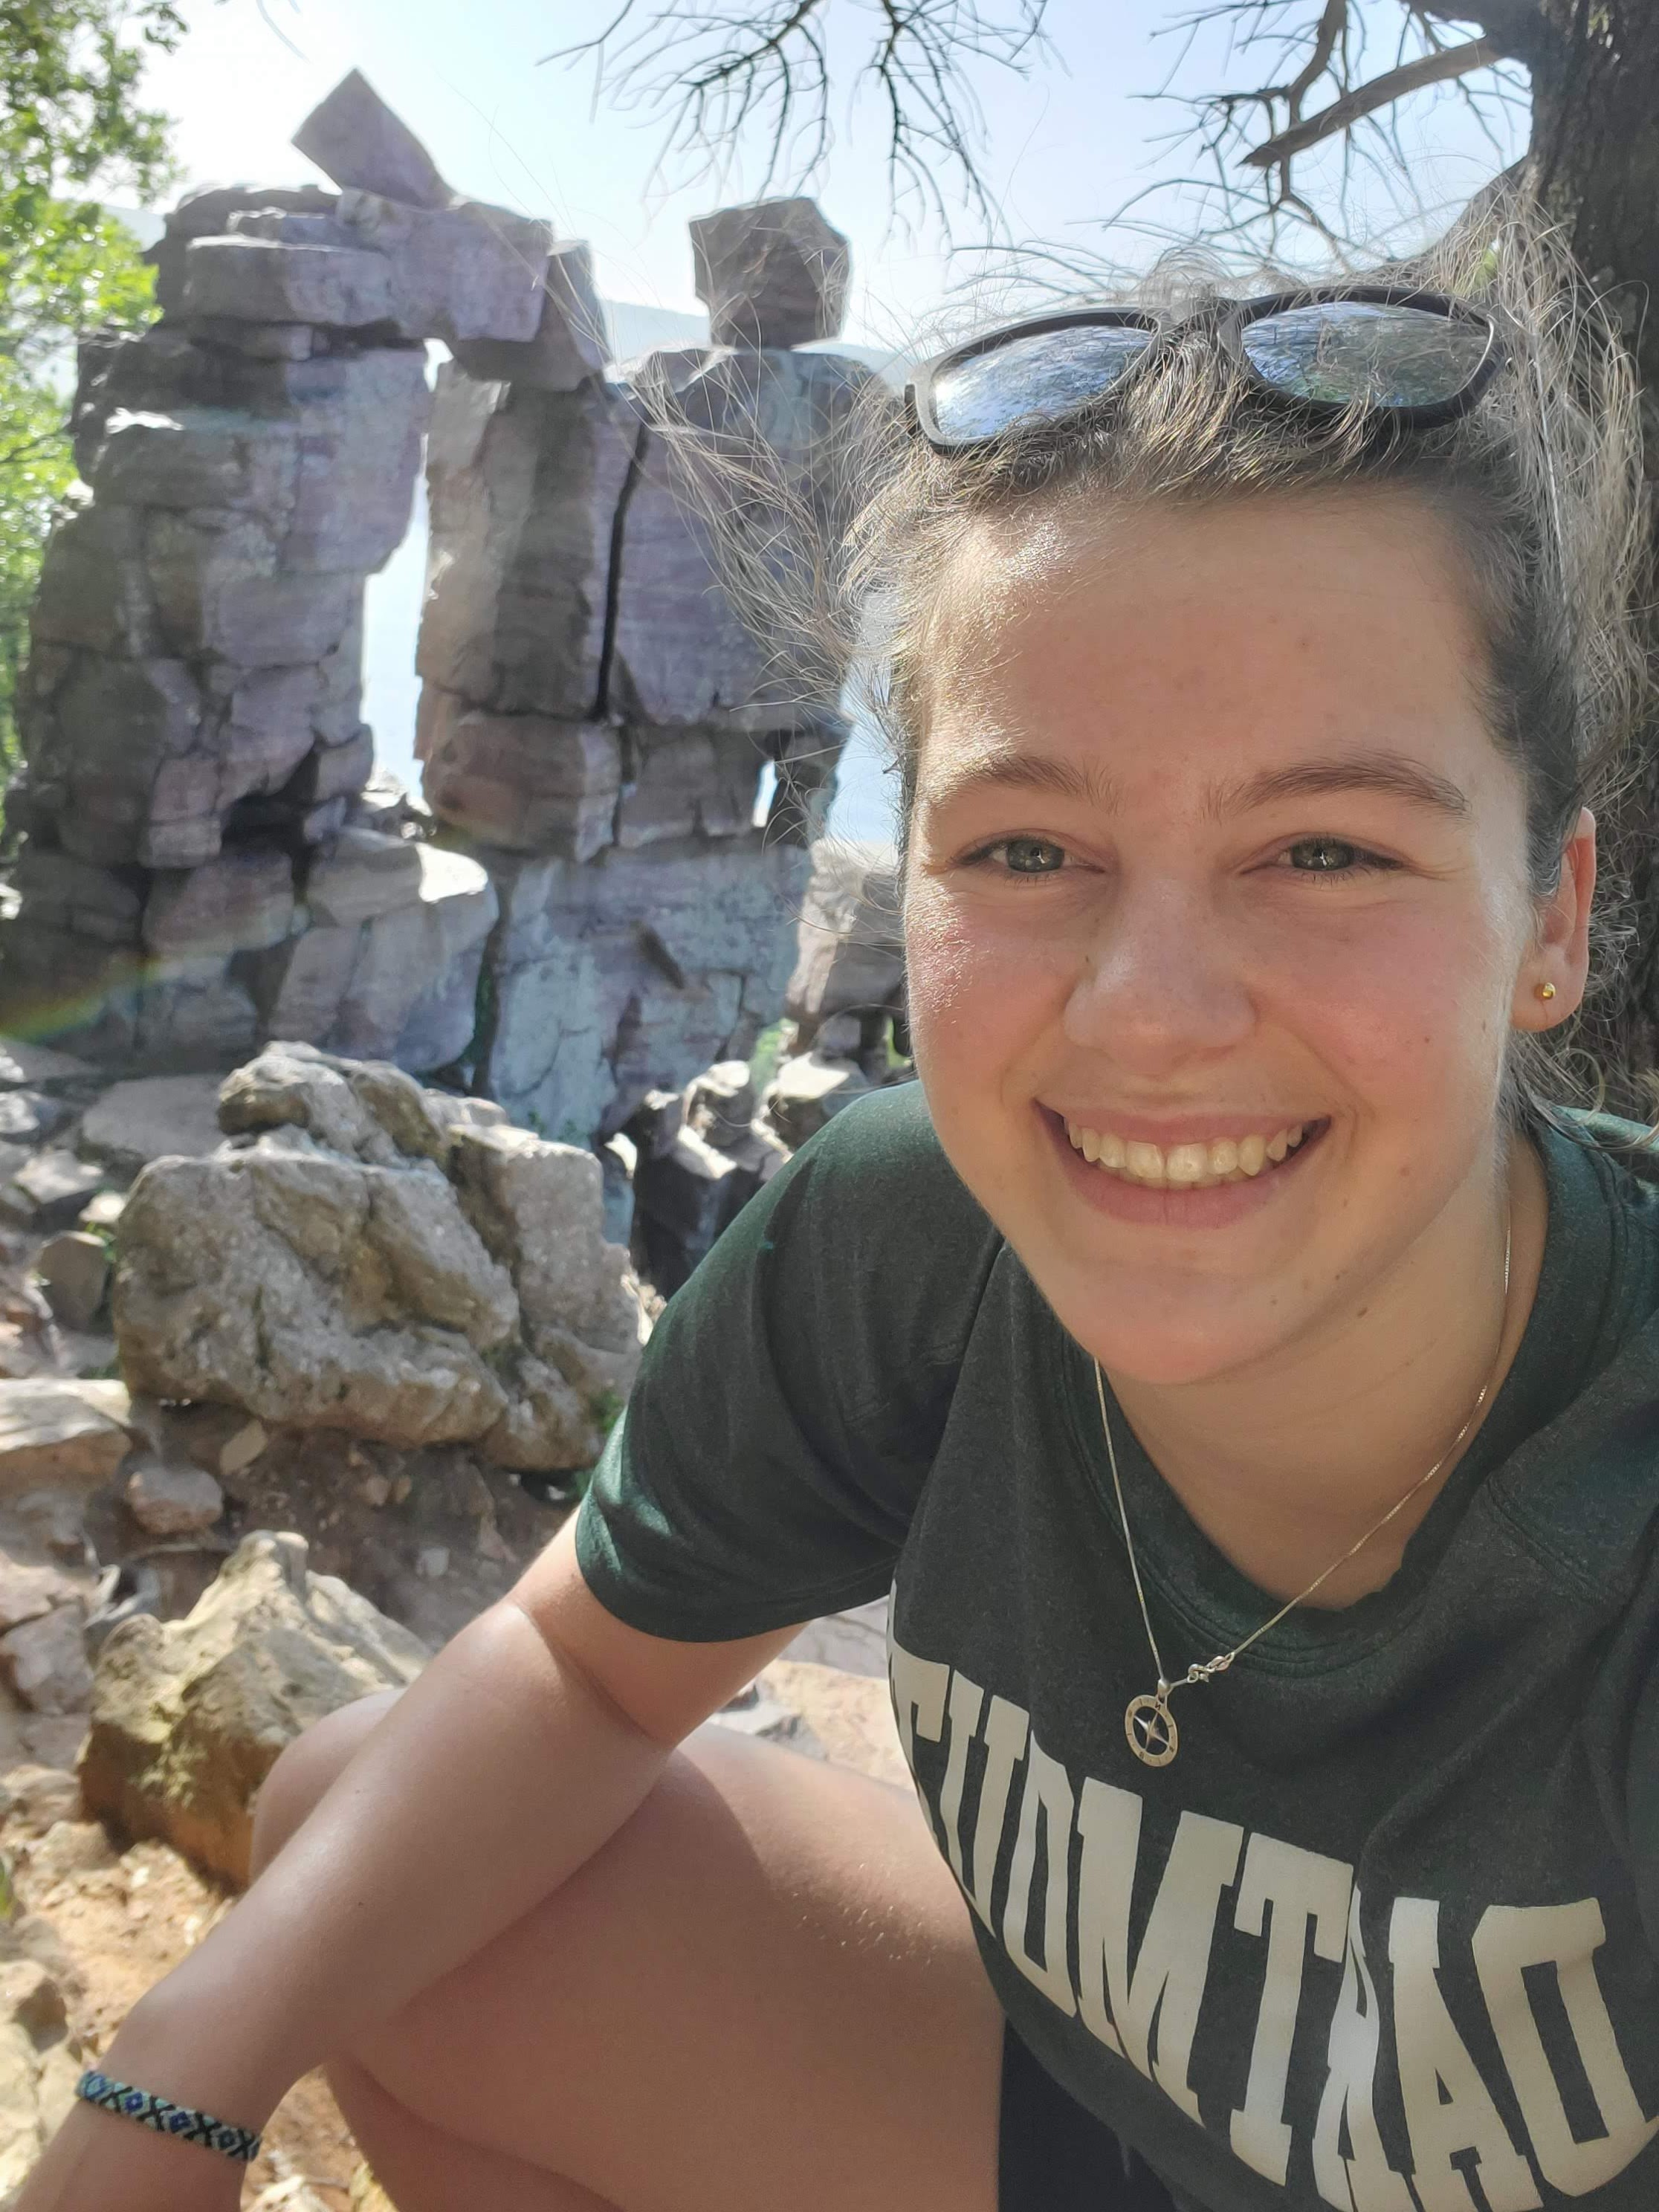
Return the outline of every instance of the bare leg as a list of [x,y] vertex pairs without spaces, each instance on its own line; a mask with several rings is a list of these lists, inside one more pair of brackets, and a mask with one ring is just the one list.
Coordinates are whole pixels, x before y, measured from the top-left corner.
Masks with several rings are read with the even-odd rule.
[[336,2060],[327,2069],[331,2088],[379,2182],[401,2212],[615,2212],[615,2208],[579,2185],[442,2131],[394,2100],[364,2069],[348,2060]]
[[[522,1920],[345,2057],[336,2081],[343,2108],[402,2212],[993,2212],[996,2199],[996,2125],[1002,2020],[975,1950],[966,1910],[910,1797],[865,1778],[710,1729],[691,1739],[640,1811],[592,1861]],[[286,1755],[262,1795],[255,1863],[280,1844],[385,1708],[374,1699],[322,1723]]]

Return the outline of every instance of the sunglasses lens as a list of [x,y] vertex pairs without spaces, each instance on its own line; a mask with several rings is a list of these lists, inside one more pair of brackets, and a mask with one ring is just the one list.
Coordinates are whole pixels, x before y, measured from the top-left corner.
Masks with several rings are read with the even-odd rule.
[[933,410],[939,434],[946,441],[965,443],[994,436],[1017,424],[1037,424],[1066,416],[1109,390],[1143,354],[1154,334],[1135,325],[1076,325],[1018,338],[969,357],[937,374],[932,388]]
[[1243,349],[1263,380],[1295,398],[1338,405],[1423,407],[1449,401],[1469,386],[1491,349],[1492,334],[1485,324],[1407,305],[1332,300],[1281,310],[1248,322],[1239,337]]

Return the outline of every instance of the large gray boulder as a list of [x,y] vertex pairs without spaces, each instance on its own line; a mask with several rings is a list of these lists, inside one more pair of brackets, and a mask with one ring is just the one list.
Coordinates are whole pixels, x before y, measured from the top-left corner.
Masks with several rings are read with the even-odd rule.
[[426,797],[434,816],[489,845],[512,851],[562,853],[579,860],[589,859],[612,842],[622,781],[622,747],[617,731],[604,722],[562,721],[535,714],[499,714],[468,705],[453,694],[428,684],[422,695],[416,740]]
[[502,855],[494,872],[503,918],[493,945],[495,1014],[489,1065],[490,1088],[515,1117],[576,1143],[621,1128],[653,1090],[678,1088],[710,1064],[748,1054],[760,1030],[780,1015],[793,950],[793,922],[807,877],[806,853],[751,830],[705,844],[686,838],[608,852],[602,866]]
[[[643,442],[622,526],[610,678],[611,704],[630,720],[662,726],[711,726],[755,732],[787,732],[833,708],[842,671],[815,665],[788,595],[787,575],[844,527],[848,443],[861,410],[886,404],[884,386],[866,365],[843,356],[718,348],[657,351],[629,368],[629,386],[652,428]],[[731,580],[746,570],[743,606],[732,599]],[[726,517],[718,541],[709,515]]]
[[131,1448],[130,1395],[120,1382],[64,1378],[36,1378],[0,1382],[0,1496],[9,1499],[42,1488],[63,1489],[85,1496],[108,1481]]
[[789,197],[730,208],[691,222],[697,293],[708,307],[714,343],[755,348],[787,348],[836,337],[842,325],[850,270],[849,244],[809,198]]
[[503,715],[530,714],[581,724],[595,714],[610,597],[615,517],[633,465],[641,428],[637,415],[614,387],[594,383],[565,393],[474,380],[452,364],[439,371],[428,459],[432,538],[416,666],[428,684],[470,704]]
[[469,375],[483,380],[501,380],[543,390],[568,391],[605,370],[608,352],[605,318],[594,282],[590,250],[584,243],[568,242],[554,246],[541,276],[543,293],[540,321],[534,336],[525,341],[458,337],[452,343],[455,359]]
[[217,1123],[218,1079],[210,1074],[143,1078],[112,1085],[88,1111],[81,1125],[80,1141],[82,1151],[120,1172],[135,1174],[150,1161],[164,1156],[203,1156],[216,1149],[222,1136]]
[[162,235],[143,257],[155,270],[155,296],[166,316],[173,319],[181,315],[186,254],[194,239],[224,234],[232,216],[245,210],[276,209],[286,213],[325,216],[331,214],[337,196],[315,185],[294,188],[258,187],[243,185],[204,187],[186,194],[166,216]]
[[90,1727],[79,1764],[84,1808],[131,1838],[161,1837],[210,1874],[239,1886],[246,1882],[254,1803],[259,1787],[283,1750],[311,1723],[365,1695],[408,1686],[428,1660],[426,1647],[339,1579],[308,1571],[307,1543],[297,1534],[262,1532],[246,1536],[186,1620],[165,1624],[144,1613],[119,1624],[102,1643],[93,1679]]
[[604,1241],[600,1164],[592,1153],[503,1126],[499,1108],[422,1088],[392,1066],[335,1058],[303,1046],[276,1046],[226,1080],[219,1110],[228,1140],[209,1159],[159,1159],[139,1177],[120,1219],[113,1307],[117,1340],[128,1382],[157,1398],[230,1403],[276,1426],[333,1429],[402,1446],[469,1442],[503,1466],[543,1473],[591,1465],[638,1363],[641,1311],[624,1252]]
[[499,914],[496,893],[485,868],[466,855],[374,831],[352,830],[313,864],[306,878],[307,913],[313,926],[260,957],[251,983],[267,1035],[312,1042],[355,1057],[387,1058],[422,1073],[447,1066],[464,1054],[477,1026],[478,983],[485,943]]
[[442,209],[453,196],[422,143],[374,89],[361,72],[353,69],[315,108],[294,135],[292,144],[337,185],[379,193],[416,208]]

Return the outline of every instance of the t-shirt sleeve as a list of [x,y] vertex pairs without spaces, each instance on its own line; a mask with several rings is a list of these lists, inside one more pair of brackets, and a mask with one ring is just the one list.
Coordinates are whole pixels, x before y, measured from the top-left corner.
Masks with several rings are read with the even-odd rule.
[[878,1598],[885,1592],[942,1433],[961,1357],[1000,1240],[939,1150],[919,1083],[878,1093],[843,1110],[750,1202],[666,1307],[647,1348],[637,1383],[595,1473],[576,1522],[577,1561],[591,1590],[615,1616],[646,1632],[687,1641],[715,1641],[762,1633]]

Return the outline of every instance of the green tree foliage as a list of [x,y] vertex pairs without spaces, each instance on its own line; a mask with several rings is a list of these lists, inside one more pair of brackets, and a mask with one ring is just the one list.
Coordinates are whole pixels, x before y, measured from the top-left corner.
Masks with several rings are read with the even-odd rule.
[[9,761],[16,746],[11,705],[45,536],[75,476],[65,428],[74,340],[100,324],[140,326],[154,314],[151,278],[130,230],[106,211],[102,196],[116,191],[149,200],[170,180],[167,117],[141,104],[140,81],[149,54],[175,46],[185,23],[170,0],[0,0],[0,757]]

